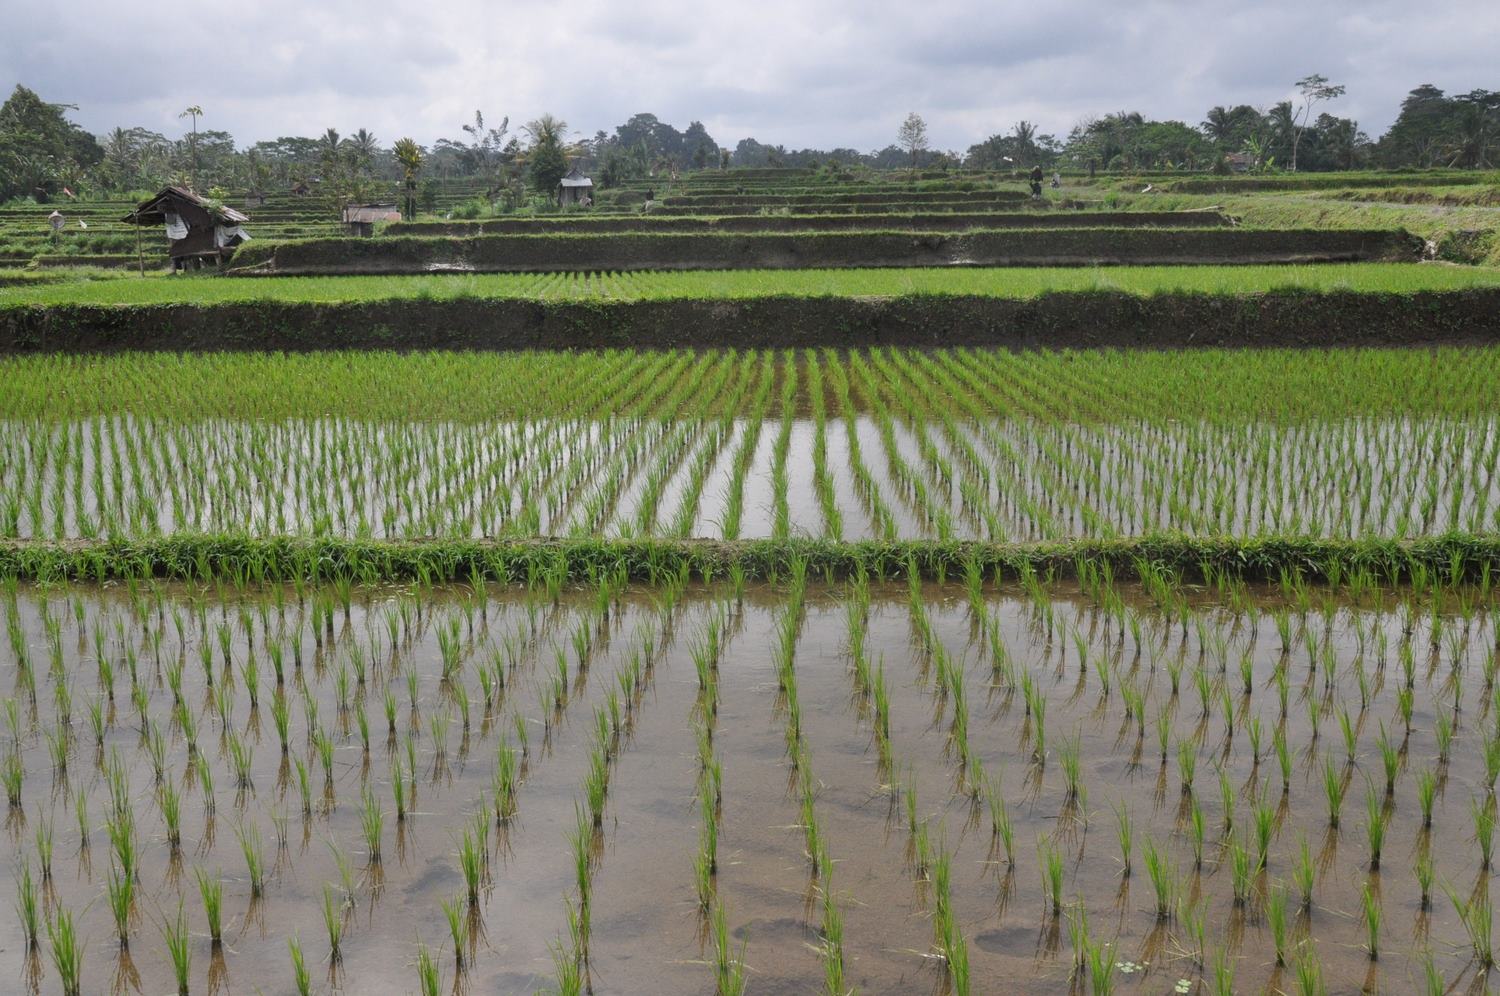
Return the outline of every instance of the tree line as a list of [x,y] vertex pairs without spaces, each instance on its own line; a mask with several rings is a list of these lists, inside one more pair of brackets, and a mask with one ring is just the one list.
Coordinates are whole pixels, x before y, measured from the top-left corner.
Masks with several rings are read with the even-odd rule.
[[1345,88],[1315,74],[1297,82],[1299,97],[1263,109],[1244,104],[1209,108],[1199,123],[1151,119],[1136,111],[1119,111],[1079,121],[1065,137],[1046,134],[1024,119],[961,152],[929,149],[924,121],[914,113],[903,122],[896,141],[881,150],[790,148],[745,137],[732,146],[718,143],[698,120],[681,130],[647,112],[634,115],[611,131],[573,137],[564,121],[546,114],[511,132],[508,118],[491,125],[481,113],[427,147],[405,138],[387,146],[364,128],[345,135],[332,128],[317,136],[287,136],[240,146],[228,132],[211,127],[212,115],[195,105],[183,111],[191,126],[178,138],[136,126],[94,136],[66,118],[71,105],[48,102],[20,84],[0,108],[0,201],[29,195],[45,201],[64,192],[133,192],[175,182],[202,191],[234,189],[262,193],[307,186],[347,203],[398,184],[412,203],[432,196],[434,178],[477,177],[486,179],[493,199],[550,195],[571,165],[588,170],[601,187],[689,170],[727,167],[1018,168],[1125,170],[1312,171],[1376,168],[1494,168],[1500,161],[1500,93],[1482,89],[1451,95],[1427,83],[1410,91],[1387,133],[1373,140],[1352,119],[1330,112]]

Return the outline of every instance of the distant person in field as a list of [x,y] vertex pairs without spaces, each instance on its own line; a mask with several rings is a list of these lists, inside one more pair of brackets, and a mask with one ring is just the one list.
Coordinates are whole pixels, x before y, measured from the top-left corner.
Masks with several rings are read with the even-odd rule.
[[1087,164],[1089,180],[1093,180],[1095,178],[1096,162],[1093,158],[1090,158]]
[[1039,198],[1042,193],[1042,184],[1044,175],[1040,165],[1036,165],[1030,172],[1029,177],[1031,192],[1033,198]]
[[51,231],[51,240],[55,243],[60,241],[62,228],[63,230],[65,223],[64,217],[59,210],[55,210],[49,215],[47,220]]
[[1051,189],[1059,189],[1061,186],[1061,179],[1060,172],[1055,170],[1052,176],[1051,183]]

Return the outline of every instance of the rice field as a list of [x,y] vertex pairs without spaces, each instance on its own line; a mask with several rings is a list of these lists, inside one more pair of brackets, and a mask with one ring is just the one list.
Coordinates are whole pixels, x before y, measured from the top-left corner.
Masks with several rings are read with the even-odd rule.
[[1500,443],[1500,386],[1494,349],[1029,353],[877,349],[845,352],[688,351],[488,354],[149,355],[9,358],[0,363],[0,536],[23,539],[138,538],[185,532],[394,538],[655,537],[986,540],[1008,542],[1181,533],[1197,536],[1407,537],[1493,530],[1500,518],[1494,467]]
[[131,577],[113,586],[4,584],[6,850],[0,888],[16,898],[0,940],[21,961],[20,984],[44,992],[350,991],[849,992],[1022,992],[1479,991],[1492,963],[1490,879],[1500,738],[1492,578],[1457,584],[1426,574],[1395,590],[1360,572],[1321,588],[1290,571],[1268,586],[1217,573],[1198,585],[1146,564],[1128,585],[1084,561],[1072,581],[1030,573],[889,582],[862,576],[830,586],[794,562],[772,586],[676,577],[646,589],[609,574],[578,588],[540,577],[527,586],[178,585]]
[[427,276],[313,276],[277,279],[222,279],[216,276],[117,276],[42,285],[0,286],[0,305],[221,303],[270,301],[326,303],[394,299],[445,300],[478,299],[597,300],[749,299],[774,296],[818,297],[827,296],[973,295],[1026,300],[1043,294],[1107,291],[1140,295],[1163,293],[1246,294],[1283,290],[1404,294],[1500,286],[1500,269],[1405,263],[1352,263],[1320,266],[1154,266],[1116,267],[743,270],[522,274],[447,274]]

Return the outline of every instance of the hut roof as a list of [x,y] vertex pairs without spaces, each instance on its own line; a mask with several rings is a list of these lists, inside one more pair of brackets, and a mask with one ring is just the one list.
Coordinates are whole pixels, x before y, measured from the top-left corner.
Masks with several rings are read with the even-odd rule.
[[343,208],[343,222],[347,224],[356,223],[368,223],[386,220],[400,220],[400,213],[396,204],[367,204],[365,205],[348,205]]
[[560,181],[561,186],[566,187],[593,187],[592,180],[581,172],[577,167],[573,167]]
[[134,211],[123,218],[123,222],[151,226],[163,224],[168,211],[182,216],[182,207],[196,208],[214,221],[220,223],[238,224],[249,220],[248,216],[228,206],[211,202],[186,189],[174,186],[167,186],[154,196],[138,205]]

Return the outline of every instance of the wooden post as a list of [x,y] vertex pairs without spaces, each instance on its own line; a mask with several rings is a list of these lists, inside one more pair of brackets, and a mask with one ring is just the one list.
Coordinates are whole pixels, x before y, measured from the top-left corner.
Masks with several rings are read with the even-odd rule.
[[136,246],[137,250],[138,260],[139,275],[144,277],[144,266],[141,245],[139,218],[139,209],[137,208],[133,213]]

